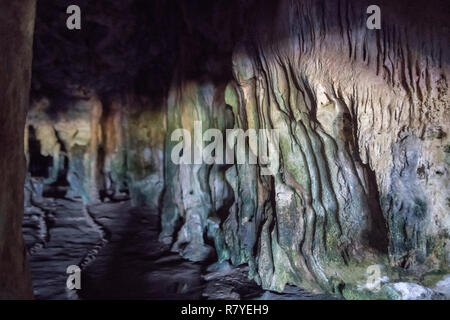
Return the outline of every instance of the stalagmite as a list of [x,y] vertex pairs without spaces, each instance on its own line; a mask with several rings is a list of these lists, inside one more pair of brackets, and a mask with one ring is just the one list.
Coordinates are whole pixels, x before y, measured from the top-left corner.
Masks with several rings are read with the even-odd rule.
[[92,97],[90,103],[92,104],[90,118],[90,131],[89,154],[89,163],[88,167],[89,173],[89,177],[87,181],[89,181],[88,193],[89,195],[89,203],[95,203],[99,201],[98,174],[99,169],[98,160],[98,154],[99,146],[101,143],[101,129],[100,122],[103,110],[102,103],[97,97]]

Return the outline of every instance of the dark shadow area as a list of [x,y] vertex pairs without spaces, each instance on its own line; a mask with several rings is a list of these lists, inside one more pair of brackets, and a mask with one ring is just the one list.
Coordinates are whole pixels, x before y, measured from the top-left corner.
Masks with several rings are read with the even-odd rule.
[[[79,97],[88,96],[94,92],[104,99],[113,95],[126,96],[130,94],[150,99],[154,108],[160,107],[172,85],[188,80],[211,81],[216,84],[225,83],[232,79],[232,54],[238,47],[251,56],[258,56],[264,52],[283,53],[282,45],[287,39],[301,36],[303,40],[302,46],[313,46],[317,35],[328,34],[345,43],[346,36],[343,28],[351,22],[353,28],[365,28],[367,7],[372,3],[368,0],[346,1],[304,0],[293,3],[280,0],[218,1],[196,0],[189,1],[141,0],[100,0],[95,2],[86,0],[38,1],[34,48],[32,98],[36,99],[43,95],[52,97],[64,95]],[[436,16],[436,11],[449,10],[448,1],[443,0],[393,1],[384,0],[377,3],[382,9],[383,19],[382,31],[377,31],[378,36],[365,39],[365,47],[380,46],[376,41],[385,41],[390,35],[384,34],[380,40],[380,32],[391,29],[394,24],[403,26],[405,30],[403,36],[418,39],[409,43],[409,50],[423,53],[446,64],[449,59],[448,50],[440,52],[436,49],[439,39],[447,39],[449,24],[445,14]],[[82,30],[67,30],[66,25],[66,8],[73,4],[79,5],[82,13]],[[315,33],[305,32],[311,28]],[[423,47],[423,41],[427,41],[428,45]],[[57,104],[63,108],[65,103]]]

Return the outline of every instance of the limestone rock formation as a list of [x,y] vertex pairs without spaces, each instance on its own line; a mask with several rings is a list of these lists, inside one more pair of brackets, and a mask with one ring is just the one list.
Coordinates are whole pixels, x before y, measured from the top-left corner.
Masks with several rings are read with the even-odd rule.
[[0,142],[3,149],[0,155],[0,293],[0,299],[27,299],[32,298],[31,282],[21,228],[21,223],[23,214],[25,169],[24,144],[24,127],[30,87],[32,50],[35,9],[35,0],[21,0],[19,1],[0,1],[0,101],[1,105],[0,120]]
[[[372,30],[366,27],[368,1],[297,0],[293,1],[233,1],[228,5],[218,2],[203,5],[179,1],[138,11],[140,1],[112,5],[110,18],[100,17],[89,11],[86,21],[99,33],[83,31],[64,43],[55,55],[38,44],[33,91],[34,97],[27,124],[28,162],[33,169],[33,157],[48,157],[43,182],[45,186],[57,185],[60,178],[70,186],[67,196],[81,196],[86,204],[129,196],[135,205],[158,208],[161,218],[160,240],[189,260],[229,262],[236,266],[247,264],[249,276],[265,289],[280,291],[290,284],[315,292],[328,292],[348,298],[393,298],[431,296],[436,292],[431,290],[449,273],[450,196],[449,191],[450,139],[448,20],[435,12],[444,11],[447,2],[378,1],[382,11],[382,29]],[[172,152],[181,141],[192,141],[193,148],[183,148],[193,159],[196,148],[208,145],[213,139],[196,138],[197,122],[201,137],[210,129],[218,129],[224,136],[227,129],[269,129],[279,131],[277,170],[271,175],[262,175],[262,163],[173,163]],[[121,11],[132,14],[148,28],[158,26],[168,33],[152,32],[150,42],[129,19],[119,16]],[[132,47],[125,57],[133,61],[119,82],[116,61],[125,64],[124,44],[115,37],[120,32]],[[378,270],[384,290],[369,290],[366,284],[372,270]],[[44,31],[55,22],[38,20],[36,40],[45,42]],[[244,151],[226,139],[222,145],[224,153],[237,155]],[[246,142],[245,157],[259,154],[254,146]],[[95,43],[92,60],[86,57],[91,42]],[[76,46],[80,56],[66,54]],[[184,130],[174,141],[173,133],[178,129]],[[57,63],[56,71],[49,73],[49,66]],[[155,15],[155,20],[143,17],[150,12]],[[50,35],[58,40],[62,30]],[[170,17],[162,22],[157,16]]]

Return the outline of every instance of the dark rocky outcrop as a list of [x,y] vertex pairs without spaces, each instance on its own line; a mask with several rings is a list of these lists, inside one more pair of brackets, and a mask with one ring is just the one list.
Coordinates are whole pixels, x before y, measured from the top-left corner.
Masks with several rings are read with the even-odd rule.
[[24,152],[24,129],[30,87],[33,34],[35,11],[35,0],[20,0],[18,1],[0,1],[0,101],[1,105],[0,120],[0,142],[2,149],[0,156],[0,299],[27,299],[32,298],[31,281],[29,273],[21,227],[23,213],[24,193],[24,183],[26,171]]

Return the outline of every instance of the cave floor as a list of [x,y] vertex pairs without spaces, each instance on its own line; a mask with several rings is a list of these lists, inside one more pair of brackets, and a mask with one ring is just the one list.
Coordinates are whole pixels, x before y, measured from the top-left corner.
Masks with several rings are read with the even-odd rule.
[[[129,201],[104,203],[85,209],[80,201],[66,199],[44,198],[38,205],[25,209],[23,231],[29,254],[35,297],[41,299],[185,299],[189,300],[210,299],[295,299],[300,300],[321,299],[333,299],[332,296],[311,294],[299,288],[288,285],[283,293],[275,293],[261,290],[255,283],[247,278],[248,271],[247,266],[231,267],[227,264],[209,266],[205,263],[196,263],[185,260],[176,253],[170,252],[169,247],[158,241],[159,225],[159,217],[156,210],[144,207],[133,208]],[[81,290],[68,290],[66,284],[68,276],[66,268],[72,265],[81,266]]]

